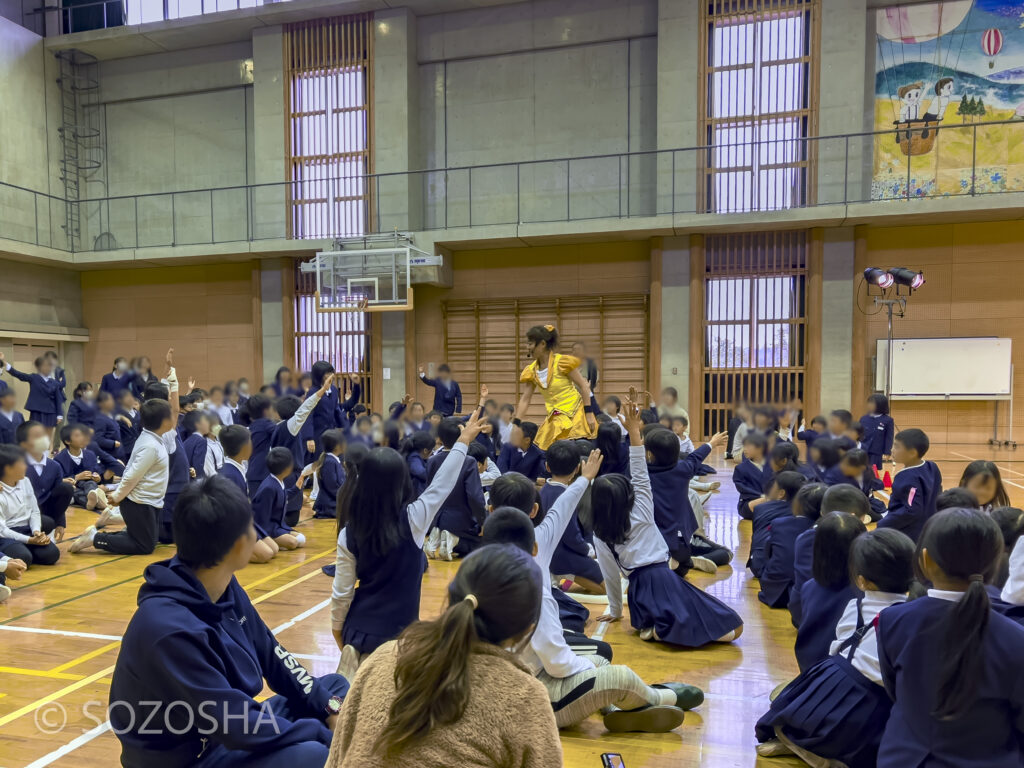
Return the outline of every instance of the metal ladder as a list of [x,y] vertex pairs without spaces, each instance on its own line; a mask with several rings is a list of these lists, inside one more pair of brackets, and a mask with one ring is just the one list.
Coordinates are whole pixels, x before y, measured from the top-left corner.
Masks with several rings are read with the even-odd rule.
[[66,234],[69,251],[82,251],[81,199],[83,187],[102,166],[105,152],[101,119],[97,59],[91,55],[75,49],[55,53],[59,66],[58,84],[61,94],[61,123],[58,128],[62,149],[60,176],[65,192],[65,222],[62,226]]

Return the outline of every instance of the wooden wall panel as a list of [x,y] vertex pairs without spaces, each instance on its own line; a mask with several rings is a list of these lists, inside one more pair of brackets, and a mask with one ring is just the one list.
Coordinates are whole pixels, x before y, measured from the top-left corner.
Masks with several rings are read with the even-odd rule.
[[[1024,437],[1024,324],[1024,258],[1020,256],[1024,243],[1024,222],[1014,221],[903,227],[858,227],[855,281],[859,309],[874,311],[859,275],[867,266],[916,268],[925,272],[926,284],[909,299],[905,319],[895,319],[895,338],[966,336],[996,336],[1012,338],[1015,374],[1014,428],[1018,437]],[[924,429],[935,443],[983,444],[992,436],[993,404],[989,402],[896,401],[892,409],[898,428],[915,427]],[[884,314],[869,315],[854,310],[853,410],[860,414],[864,398],[873,390],[873,359],[877,339],[886,337],[886,318]],[[1007,412],[1006,403],[1000,405],[1000,420],[1005,432]]]
[[85,379],[96,383],[110,370],[115,357],[145,355],[151,358],[155,373],[162,374],[164,357],[168,347],[174,347],[177,369],[183,385],[187,377],[195,377],[201,386],[222,385],[226,380],[246,377],[258,387],[262,374],[259,310],[258,281],[252,277],[259,265],[254,262],[128,270],[102,270],[83,273],[81,282],[84,322],[90,331],[90,342],[85,345]]

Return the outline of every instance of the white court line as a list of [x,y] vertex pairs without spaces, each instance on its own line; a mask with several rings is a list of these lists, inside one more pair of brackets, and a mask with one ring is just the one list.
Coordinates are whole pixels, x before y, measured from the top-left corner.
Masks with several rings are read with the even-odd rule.
[[598,640],[602,640],[606,633],[609,626],[610,626],[610,622],[598,622],[599,625],[591,637],[591,639]]
[[110,730],[110,722],[106,721],[77,737],[70,742],[45,756],[29,764],[26,768],[43,768],[47,766],[97,737]]
[[[1002,471],[1011,473],[1019,476],[1024,477],[1024,473],[1020,472],[1009,467],[1002,466],[997,464],[996,466]],[[976,457],[971,457],[954,451],[950,451],[951,454],[958,456],[969,461],[974,461]],[[1013,483],[1009,483],[1019,488],[1024,487]],[[1003,482],[1011,482],[1005,480]]]
[[58,630],[50,629],[4,625],[0,625],[0,630],[50,635],[113,641],[120,641],[122,637],[118,636]]
[[[25,768],[45,768],[66,755],[110,730],[110,722],[106,721],[55,750],[30,764]],[[50,634],[113,640],[122,640],[121,636],[95,635],[91,634],[6,626],[0,626],[0,629]],[[330,597],[272,630],[275,635],[284,630],[291,627],[326,607],[331,602]],[[291,654],[297,658],[308,660],[336,661],[332,657],[309,655]]]

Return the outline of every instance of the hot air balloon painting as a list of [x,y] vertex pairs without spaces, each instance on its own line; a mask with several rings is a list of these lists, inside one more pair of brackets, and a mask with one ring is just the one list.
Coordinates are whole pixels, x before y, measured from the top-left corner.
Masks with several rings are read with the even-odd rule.
[[1024,189],[1024,0],[927,0],[875,9],[876,48],[874,165],[871,196],[875,199],[926,197]]
[[1003,36],[998,28],[989,28],[982,34],[981,43],[981,48],[985,55],[989,57],[988,68],[994,69],[995,58],[1001,50],[1003,45]]

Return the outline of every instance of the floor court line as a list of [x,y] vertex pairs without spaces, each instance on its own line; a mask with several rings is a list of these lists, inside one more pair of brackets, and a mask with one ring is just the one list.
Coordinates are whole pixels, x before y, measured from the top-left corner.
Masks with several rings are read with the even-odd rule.
[[84,676],[79,674],[65,673],[60,670],[55,671],[49,670],[37,670],[25,668],[4,666],[0,666],[0,674],[6,674],[35,677],[68,681],[77,681],[83,679]]
[[143,574],[136,575],[109,585],[92,590],[42,607],[21,615],[10,618],[0,623],[0,625],[6,624],[34,615],[44,612],[49,610],[117,587],[142,578]]
[[0,625],[0,631],[7,631],[29,633],[34,634],[53,635],[69,637],[104,640],[122,640],[121,636],[88,633],[33,627],[23,627],[7,625]]
[[111,726],[108,720],[75,738],[70,742],[45,756],[29,764],[26,768],[43,768],[50,765],[59,759],[110,730]]
[[49,670],[50,673],[60,673],[103,654],[117,647],[121,644],[121,640],[119,639],[99,648],[93,650],[67,662]]
[[72,575],[85,571],[101,567],[108,564],[114,563],[132,556],[133,555],[124,555],[109,559],[104,562],[69,571],[42,579],[31,583],[16,587],[12,587],[12,591],[16,592],[28,589]]
[[[1024,477],[1024,472],[1021,472],[1008,467],[997,464],[997,466],[1001,471],[1008,472],[1021,477]],[[950,451],[951,454],[967,460],[968,461],[974,461],[977,457],[968,456],[954,451]],[[1013,484],[1019,488],[1024,488],[1024,486]],[[1004,482],[1011,482],[1009,481],[1004,479]]]
[[4,726],[25,715],[36,710],[43,705],[60,699],[69,694],[110,675],[114,670],[114,665],[84,678],[22,707],[4,716],[0,716],[0,727]]

